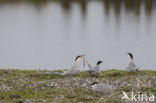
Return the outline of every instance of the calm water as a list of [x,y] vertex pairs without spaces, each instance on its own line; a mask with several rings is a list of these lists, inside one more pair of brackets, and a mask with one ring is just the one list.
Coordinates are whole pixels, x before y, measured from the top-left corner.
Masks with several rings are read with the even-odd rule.
[[75,56],[82,53],[87,55],[87,59],[90,63],[95,65],[97,60],[103,60],[104,62],[103,69],[108,69],[113,68],[124,69],[128,62],[128,58],[125,52],[129,51],[133,53],[136,64],[141,65],[143,69],[156,69],[156,0],[102,0],[91,0],[93,1],[85,0],[58,0],[54,1],[46,2],[41,1],[37,2],[0,2],[0,68],[8,68],[31,69],[63,69],[71,67],[74,62]]

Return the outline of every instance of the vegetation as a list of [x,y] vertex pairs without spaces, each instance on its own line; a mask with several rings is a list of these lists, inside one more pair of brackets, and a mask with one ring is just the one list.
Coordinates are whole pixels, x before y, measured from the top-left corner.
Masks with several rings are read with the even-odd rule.
[[[148,70],[144,70],[139,72],[133,73],[121,70],[116,70],[114,69],[110,70],[102,71],[100,77],[90,77],[87,71],[82,72],[76,76],[62,76],[57,73],[64,72],[60,70],[58,71],[36,70],[26,70],[10,69],[6,69],[8,70],[1,69],[0,72],[0,103],[21,102],[32,103],[30,102],[41,103],[94,103],[118,103],[122,102],[121,99],[122,95],[121,91],[123,90],[129,93],[129,92],[134,91],[138,91],[146,93],[152,93],[156,95],[156,80],[155,75],[156,77],[156,71]],[[117,88],[113,93],[100,95],[99,94],[95,94],[89,86],[93,81],[97,81],[105,83],[110,84],[117,87]],[[140,83],[140,86],[137,85],[137,83]]]

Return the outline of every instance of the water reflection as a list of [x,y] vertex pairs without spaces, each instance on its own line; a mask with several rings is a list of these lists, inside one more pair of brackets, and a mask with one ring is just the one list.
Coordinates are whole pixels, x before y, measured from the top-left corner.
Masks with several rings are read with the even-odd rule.
[[81,0],[77,3],[79,3],[82,13],[83,17],[85,17],[87,12],[86,13],[87,9],[86,11],[87,7],[87,0]]
[[[124,68],[124,63],[127,64],[126,57],[124,59],[124,53],[127,51],[133,52],[139,63],[137,64],[149,64],[149,66],[146,65],[145,67],[150,68],[156,67],[154,54],[155,56],[156,49],[154,49],[156,41],[155,42],[156,34],[155,36],[156,28],[155,30],[156,22],[155,24],[156,12],[156,0],[14,0],[10,0],[4,1],[0,0],[0,45],[1,49],[0,58],[0,67],[23,68],[44,68],[51,69],[52,66],[54,70],[55,69],[63,69],[69,66],[73,63],[72,59],[79,53],[86,53],[88,57],[89,61],[95,61],[95,62],[99,59],[104,60],[107,67],[103,68]],[[151,59],[147,60],[142,57]],[[117,59],[122,58],[119,60]]]
[[64,11],[65,9],[65,12],[68,12],[71,8],[71,0],[62,0],[58,2],[61,4],[61,5]]
[[147,16],[150,16],[152,12],[153,8],[154,10],[153,6],[156,5],[156,1],[154,0],[98,0],[94,1],[86,0],[28,0],[30,1],[24,0],[10,0],[4,1],[6,0],[1,0],[0,3],[0,5],[2,5],[10,3],[23,3],[27,2],[31,3],[38,8],[40,8],[45,7],[42,5],[46,5],[48,3],[52,3],[56,2],[60,4],[65,12],[70,12],[71,6],[74,3],[78,3],[76,4],[80,5],[82,15],[86,15],[87,8],[88,2],[99,2],[103,3],[105,10],[105,14],[108,15],[109,15],[110,10],[113,6],[114,10],[114,11],[116,15],[117,16],[121,15],[120,14],[121,7],[125,7],[123,9],[125,8],[127,12],[136,13],[133,15],[139,16],[140,14],[141,6],[143,6],[147,14]]
[[153,9],[154,1],[156,0],[147,0],[149,1],[146,0],[145,3],[145,8],[147,16],[151,16],[151,14]]

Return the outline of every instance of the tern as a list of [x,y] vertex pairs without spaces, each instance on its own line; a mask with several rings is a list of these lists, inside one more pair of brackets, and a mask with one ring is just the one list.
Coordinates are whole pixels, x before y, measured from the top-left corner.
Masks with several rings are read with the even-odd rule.
[[112,92],[114,91],[112,90],[116,89],[111,86],[113,85],[108,85],[103,83],[95,82],[91,84],[93,92],[97,93],[98,94],[106,94]]
[[87,62],[89,70],[89,74],[92,76],[99,76],[101,71],[101,68],[100,67],[103,62],[104,61],[98,61],[95,67],[94,65],[93,67]]
[[80,63],[82,58],[83,60],[83,66],[85,66],[85,57],[84,59],[85,55],[80,55],[76,57],[75,62],[75,63],[72,67],[72,68],[64,72],[63,75],[75,75],[79,73],[80,73]]
[[127,53],[130,58],[130,61],[127,67],[126,66],[126,70],[135,72],[140,70],[138,69],[141,67],[137,67],[135,63],[134,62],[132,53],[128,53],[130,52]]

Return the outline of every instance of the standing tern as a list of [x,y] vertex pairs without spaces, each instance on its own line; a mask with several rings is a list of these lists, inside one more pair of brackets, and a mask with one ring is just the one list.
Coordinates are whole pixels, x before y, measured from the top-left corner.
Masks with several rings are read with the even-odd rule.
[[132,53],[128,53],[130,52],[127,53],[130,58],[130,61],[127,67],[126,66],[126,70],[136,72],[134,71],[139,71],[139,68],[141,67],[137,67],[135,63],[134,62]]
[[103,83],[95,82],[91,84],[93,92],[100,94],[106,94],[112,92],[114,91],[112,90],[116,89],[111,86],[113,85],[108,85]]
[[89,70],[89,74],[92,76],[99,76],[101,71],[101,68],[100,67],[103,62],[104,61],[98,61],[95,67],[94,65],[93,67],[87,62]]
[[85,68],[85,55],[80,55],[76,57],[75,62],[75,63],[72,68],[63,73],[63,75],[75,75],[79,73],[80,73],[80,63],[82,58],[83,60],[83,65]]

